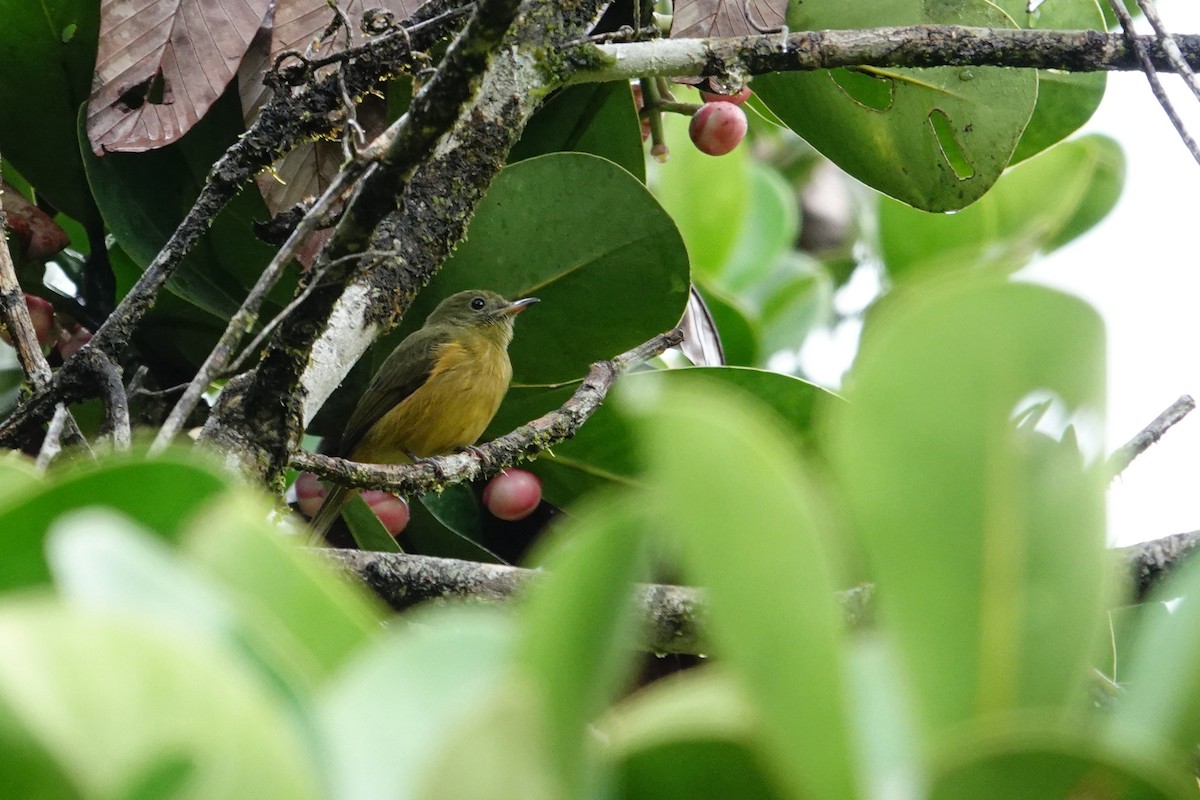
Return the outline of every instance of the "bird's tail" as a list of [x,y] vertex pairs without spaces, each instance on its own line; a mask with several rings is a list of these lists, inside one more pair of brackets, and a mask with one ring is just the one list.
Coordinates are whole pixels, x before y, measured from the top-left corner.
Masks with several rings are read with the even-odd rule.
[[353,488],[340,485],[335,485],[328,494],[316,515],[311,519],[310,526],[318,536],[323,537],[340,514],[344,506],[358,490]]

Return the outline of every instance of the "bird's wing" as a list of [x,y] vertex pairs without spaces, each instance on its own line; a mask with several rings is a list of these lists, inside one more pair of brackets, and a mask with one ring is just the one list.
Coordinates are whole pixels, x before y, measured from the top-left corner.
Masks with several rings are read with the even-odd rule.
[[437,327],[419,329],[400,343],[386,359],[364,393],[345,427],[338,451],[343,457],[348,456],[375,423],[385,414],[422,386],[427,381],[434,367],[436,349],[451,338],[448,330]]

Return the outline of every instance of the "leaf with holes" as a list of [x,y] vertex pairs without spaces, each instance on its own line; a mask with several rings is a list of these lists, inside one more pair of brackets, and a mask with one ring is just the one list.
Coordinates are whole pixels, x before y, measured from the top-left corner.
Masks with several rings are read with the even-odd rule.
[[[1103,97],[1106,85],[1105,72],[1076,73],[1053,70],[1038,70],[1038,97],[1034,112],[1022,136],[1012,160],[1014,164],[1051,146],[1077,129],[1091,117]],[[1029,29],[1105,30],[1104,17],[1096,0],[1058,0],[1036,4],[1024,0],[992,0],[1009,14],[1019,27]]]
[[[787,125],[850,174],[878,190],[911,205],[933,212],[965,208],[989,189],[1006,166],[1033,111],[1037,95],[1037,77],[1032,71],[982,67],[948,67],[928,69],[847,69],[761,76],[754,81],[755,92]],[[813,0],[790,7],[788,22],[791,29],[812,30],[940,23],[1005,28],[1014,28],[1012,20],[998,8],[982,0],[957,3],[896,0],[866,4],[824,0]]]
[[96,155],[114,151],[139,152],[168,145],[188,131],[207,111],[233,77],[270,6],[269,0],[178,0],[135,5],[119,0],[103,0],[101,5],[100,42],[87,117],[88,140]]

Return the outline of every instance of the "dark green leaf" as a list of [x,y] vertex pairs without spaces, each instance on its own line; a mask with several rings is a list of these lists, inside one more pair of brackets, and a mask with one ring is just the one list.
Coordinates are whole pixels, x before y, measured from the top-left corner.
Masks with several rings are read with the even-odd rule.
[[[1006,166],[1035,107],[1038,81],[1033,71],[983,67],[946,67],[926,69],[862,69],[762,75],[754,81],[755,92],[789,127],[850,174],[877,190],[918,208],[937,212],[963,208],[986,193]],[[792,30],[848,29],[935,23],[1011,28],[1014,22],[998,8],[982,0],[951,3],[920,0],[883,0],[872,3],[845,3],[838,0],[809,0],[789,5],[788,24]]]
[[363,550],[383,552],[403,552],[396,540],[383,525],[379,518],[358,493],[354,493],[344,508],[343,517],[358,548]]
[[[520,317],[510,351],[516,384],[551,384],[580,378],[590,363],[614,356],[675,325],[682,315],[690,291],[687,255],[674,224],[638,179],[608,160],[585,154],[563,153],[536,157],[505,168],[478,209],[466,238],[413,306],[396,336],[403,336],[419,327],[437,302],[455,291],[486,287],[510,297],[535,295],[543,301]],[[380,362],[390,350],[386,342],[375,350]],[[606,209],[601,224],[597,224],[597,209]]]
[[640,180],[645,182],[645,160],[640,137],[640,125],[628,82],[588,84],[568,87],[553,95],[536,113],[525,128],[520,139],[510,152],[509,161],[514,162],[553,152],[584,152],[603,157],[623,167]]

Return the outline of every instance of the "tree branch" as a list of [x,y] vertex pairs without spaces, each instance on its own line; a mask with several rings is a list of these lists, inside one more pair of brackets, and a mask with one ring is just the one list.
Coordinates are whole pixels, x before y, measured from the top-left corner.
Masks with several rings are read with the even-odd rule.
[[[399,611],[425,601],[468,600],[496,605],[518,596],[528,582],[537,580],[538,571],[515,567],[417,555],[320,548],[316,552],[375,592],[387,605]],[[647,649],[664,653],[707,653],[704,637],[705,602],[703,590],[682,586],[641,583],[637,590]],[[1130,582],[1132,600],[1140,602],[1180,566],[1200,542],[1200,531],[1173,536],[1111,551],[1125,563]],[[854,627],[869,624],[873,618],[874,588],[868,583],[837,593],[848,625]]]
[[[1086,71],[1131,70],[1140,68],[1136,54],[1124,36],[1091,30],[992,29],[975,27],[922,25],[917,26],[791,33],[783,43],[778,36],[763,35],[704,39],[682,39],[599,45],[579,43],[567,55],[580,63],[594,66],[578,69],[568,80],[569,84],[654,76],[727,76],[854,66],[899,67],[988,66]],[[1154,36],[1136,37],[1158,71],[1173,71],[1174,65]],[[1200,35],[1174,36],[1182,56],[1194,67],[1200,66]]]
[[1173,426],[1180,421],[1195,408],[1195,402],[1189,395],[1184,395],[1164,411],[1128,442],[1112,453],[1107,464],[1110,476],[1114,478],[1121,474],[1132,462],[1137,457],[1155,443]]
[[355,487],[382,489],[409,496],[440,490],[452,484],[490,476],[522,460],[534,458],[541,452],[573,436],[601,404],[616,379],[629,369],[682,342],[682,332],[678,328],[658,336],[610,360],[594,363],[579,388],[564,405],[493,441],[453,455],[432,457],[413,464],[399,465],[364,464],[330,456],[301,452],[292,457],[291,466],[316,473],[320,477]]

